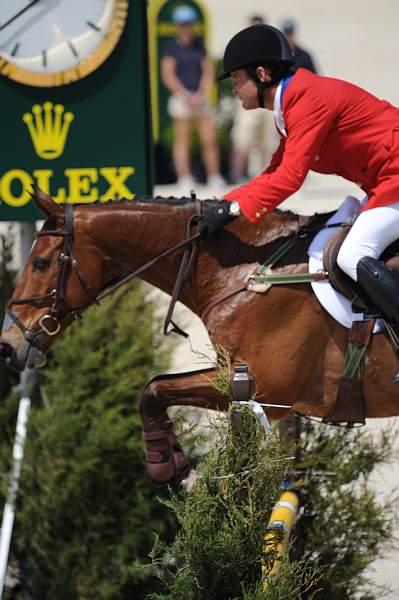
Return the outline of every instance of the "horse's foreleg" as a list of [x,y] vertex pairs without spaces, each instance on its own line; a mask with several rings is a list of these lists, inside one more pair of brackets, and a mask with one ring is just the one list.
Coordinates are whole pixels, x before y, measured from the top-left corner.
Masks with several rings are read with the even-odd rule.
[[147,445],[146,458],[149,476],[155,483],[178,485],[188,472],[188,463],[173,431],[173,424],[168,420],[167,407],[175,405],[184,405],[219,410],[226,410],[228,406],[228,398],[221,396],[214,388],[211,381],[217,377],[219,371],[215,368],[195,372],[172,375],[163,375],[152,380],[147,386],[140,399],[139,405],[144,431],[144,439]]

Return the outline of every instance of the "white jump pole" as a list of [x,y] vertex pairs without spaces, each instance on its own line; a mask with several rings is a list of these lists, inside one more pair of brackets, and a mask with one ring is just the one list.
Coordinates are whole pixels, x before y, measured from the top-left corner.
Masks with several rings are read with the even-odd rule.
[[[36,380],[36,372],[33,370],[26,370],[21,373],[19,389],[19,406],[17,419],[15,439],[13,447],[12,464],[6,502],[4,508],[3,516],[0,535],[0,598],[2,600],[4,589],[15,514],[15,503],[18,491],[26,435],[27,425],[31,403],[30,392],[33,388]],[[20,223],[20,266],[23,267],[33,242],[35,229],[35,223],[27,222]]]
[[[31,403],[31,399],[25,396],[21,396],[19,406],[16,428],[16,432],[12,458],[13,462],[10,475],[10,479],[6,502],[4,508],[1,530],[0,541],[0,597],[3,598],[3,593],[7,567],[15,514],[15,503],[17,495],[26,435],[27,424]],[[22,373],[21,379],[26,374]]]

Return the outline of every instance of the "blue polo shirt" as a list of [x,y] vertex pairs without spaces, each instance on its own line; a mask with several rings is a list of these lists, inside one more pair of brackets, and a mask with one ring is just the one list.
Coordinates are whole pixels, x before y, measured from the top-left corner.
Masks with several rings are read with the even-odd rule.
[[202,40],[195,39],[189,46],[183,46],[176,40],[172,40],[166,44],[162,52],[162,57],[169,56],[174,58],[176,62],[176,76],[186,89],[192,92],[196,92],[199,87],[202,74],[202,62],[206,55]]

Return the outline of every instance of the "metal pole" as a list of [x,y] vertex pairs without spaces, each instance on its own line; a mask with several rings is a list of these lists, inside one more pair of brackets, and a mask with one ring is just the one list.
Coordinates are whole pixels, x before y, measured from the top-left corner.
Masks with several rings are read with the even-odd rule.
[[[29,412],[31,405],[31,397],[33,389],[37,384],[37,374],[35,370],[26,370],[21,373],[19,388],[19,405],[12,459],[12,464],[7,496],[3,514],[0,536],[0,598],[3,598],[3,594],[15,515],[15,502],[18,490],[24,449]],[[35,226],[35,222],[22,222],[20,225],[20,270],[22,270],[34,240]]]

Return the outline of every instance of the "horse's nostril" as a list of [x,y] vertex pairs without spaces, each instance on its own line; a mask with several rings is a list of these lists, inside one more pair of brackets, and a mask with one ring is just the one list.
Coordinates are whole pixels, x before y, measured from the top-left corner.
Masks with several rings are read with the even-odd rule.
[[0,358],[7,359],[8,359],[12,357],[14,353],[13,347],[9,344],[6,342],[0,342]]

